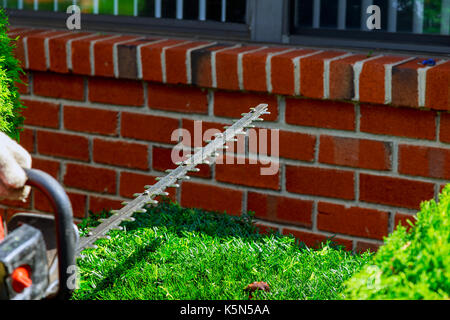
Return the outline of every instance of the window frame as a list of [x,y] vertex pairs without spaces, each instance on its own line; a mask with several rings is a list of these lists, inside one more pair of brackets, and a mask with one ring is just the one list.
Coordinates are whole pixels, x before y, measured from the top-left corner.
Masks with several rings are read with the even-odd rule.
[[[450,36],[406,33],[393,33],[376,31],[295,28],[293,22],[293,13],[292,9],[294,0],[247,0],[246,17],[246,23],[221,22],[215,21],[183,20],[162,18],[104,15],[84,14],[82,21],[82,30],[90,32],[109,32],[128,33],[146,35],[164,35],[190,37],[198,39],[206,39],[230,41],[272,43],[276,44],[334,48],[350,50],[368,49],[376,51],[390,51],[420,54],[432,54],[438,56],[450,57]],[[64,26],[67,16],[65,12],[33,11],[7,9],[11,23],[36,27],[45,27],[60,28]]]

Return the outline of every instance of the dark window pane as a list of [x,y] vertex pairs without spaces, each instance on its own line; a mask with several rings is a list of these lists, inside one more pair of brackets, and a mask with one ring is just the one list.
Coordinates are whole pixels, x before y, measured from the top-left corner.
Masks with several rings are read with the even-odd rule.
[[347,0],[346,22],[346,28],[349,29],[360,29],[361,27],[361,1],[359,0]]
[[336,0],[322,0],[321,2],[320,23],[320,27],[329,28],[335,28],[337,27],[337,23],[338,1]]
[[246,9],[246,2],[248,1],[238,0],[227,0],[226,15],[226,21],[229,22],[241,23],[245,23]]
[[197,0],[184,0],[183,11],[183,19],[196,20],[198,19],[199,15],[199,1]]
[[162,3],[162,18],[175,18],[176,16],[176,0],[163,0]]

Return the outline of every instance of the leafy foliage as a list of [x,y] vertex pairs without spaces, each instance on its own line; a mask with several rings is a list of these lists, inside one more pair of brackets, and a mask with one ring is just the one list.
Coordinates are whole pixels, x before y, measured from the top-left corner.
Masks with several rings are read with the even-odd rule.
[[13,53],[14,44],[12,40],[8,38],[7,33],[8,21],[4,11],[0,8],[0,130],[19,141],[19,135],[23,122],[23,118],[20,114],[21,109],[24,108],[19,99],[19,94],[17,90],[16,83],[22,83],[19,77],[22,72],[18,60],[14,58]]
[[[253,299],[338,299],[342,284],[370,258],[370,254],[354,255],[328,243],[319,250],[312,250],[302,246],[292,237],[282,236],[278,234],[262,235],[258,233],[251,216],[235,217],[224,214],[208,212],[196,209],[183,209],[178,205],[165,201],[156,207],[150,209],[144,214],[135,214],[136,222],[124,223],[125,231],[111,231],[111,240],[102,240],[98,242],[99,248],[84,250],[85,259],[77,261],[81,275],[80,288],[74,292],[74,299],[249,299],[249,294],[243,290],[250,284],[256,281],[265,281],[270,287],[270,291],[254,291]],[[86,232],[85,227],[95,223],[91,217],[79,226]]]
[[344,297],[352,299],[450,299],[450,185],[446,185],[439,198],[439,204],[432,200],[422,203],[421,210],[417,215],[417,223],[408,230],[403,226],[399,226],[385,241],[385,245],[381,247],[371,262],[364,267],[361,271],[353,276],[345,285]]

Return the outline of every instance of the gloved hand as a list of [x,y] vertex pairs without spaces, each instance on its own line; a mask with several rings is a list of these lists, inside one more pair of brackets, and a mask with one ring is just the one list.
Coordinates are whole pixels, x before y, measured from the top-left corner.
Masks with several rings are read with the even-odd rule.
[[23,168],[31,168],[31,156],[27,151],[4,133],[0,132],[0,199],[20,200],[25,201],[28,196],[30,191],[30,187],[25,185],[27,178]]

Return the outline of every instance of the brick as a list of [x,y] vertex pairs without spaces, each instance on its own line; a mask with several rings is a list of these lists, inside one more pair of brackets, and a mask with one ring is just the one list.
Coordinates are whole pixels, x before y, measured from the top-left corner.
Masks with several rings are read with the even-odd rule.
[[65,186],[101,193],[116,194],[116,173],[114,170],[78,164],[68,163],[66,166],[66,170],[63,179]]
[[295,95],[297,88],[295,82],[295,73],[299,73],[300,71],[295,69],[294,59],[318,51],[307,49],[299,49],[288,52],[276,55],[272,57],[270,62],[271,66],[271,78],[272,92],[277,94],[290,95]]
[[179,112],[207,114],[208,110],[207,92],[198,88],[190,87],[182,87],[168,86],[156,84],[152,84],[148,83],[148,106],[152,109],[156,109]]
[[450,61],[445,62],[428,70],[426,74],[426,85],[425,106],[429,108],[441,110],[450,110]]
[[286,188],[289,192],[334,198],[338,198],[352,200],[355,198],[354,191],[354,173],[350,171],[344,171],[332,169],[317,168],[313,167],[296,166],[286,165]]
[[357,241],[355,249],[355,252],[361,254],[368,251],[372,253],[376,253],[381,245],[382,244],[370,242],[364,241]]
[[288,48],[277,48],[271,47],[269,48],[248,53],[243,55],[242,59],[243,81],[244,89],[248,91],[259,91],[266,92],[268,91],[267,84],[266,63],[269,54],[276,53],[286,50]]
[[406,145],[399,145],[399,165],[398,169],[400,173],[410,175],[428,177],[447,180],[450,179],[450,149],[446,149],[433,147]]
[[397,63],[406,59],[406,57],[398,56],[384,56],[365,62],[362,68],[359,80],[359,98],[361,102],[368,102],[380,104],[385,104],[386,92],[385,82],[386,74],[386,65]]
[[45,42],[48,38],[48,42],[53,37],[62,35],[67,34],[71,34],[66,31],[51,31],[47,32],[30,34],[27,36],[28,64],[28,69],[32,70],[43,71],[47,71],[47,63],[45,46]]
[[43,127],[54,128],[59,128],[59,104],[39,101],[30,100],[26,100],[22,99],[23,105],[27,107],[22,110],[22,114],[25,118],[24,123],[27,125],[31,125]]
[[193,50],[190,52],[191,62],[192,84],[199,87],[212,87],[213,85],[212,74],[211,57],[214,51],[215,51],[230,47],[230,45],[220,44],[212,46]]
[[30,93],[29,84],[29,74],[20,74],[19,77],[21,82],[16,82],[15,84],[17,88],[19,93],[22,95],[28,94]]
[[268,115],[263,115],[262,118],[266,121],[276,121],[278,117],[278,104],[276,96],[262,94],[248,93],[234,92],[216,91],[214,94],[214,115],[216,116],[234,118],[242,118],[241,114],[249,112],[251,107],[255,107],[258,105],[263,103],[268,104],[268,111],[272,113]]
[[366,174],[360,174],[360,200],[362,201],[388,205],[413,209],[419,209],[421,201],[429,200],[434,197],[434,184],[425,182],[385,176],[378,176]]
[[33,86],[34,94],[41,96],[81,101],[85,99],[84,92],[84,80],[81,76],[68,75],[45,72],[33,72]]
[[37,142],[38,152],[41,154],[65,158],[85,161],[89,161],[89,140],[85,137],[57,132],[37,131]]
[[273,226],[268,225],[261,223],[254,223],[254,225],[257,229],[257,233],[259,234],[268,235],[279,232],[279,229]]
[[78,32],[74,33],[71,33],[65,36],[49,39],[48,43],[49,53],[49,60],[50,64],[49,69],[54,72],[66,73],[70,70],[67,64],[67,42],[71,40],[89,35],[89,33],[83,32]]
[[11,208],[19,208],[23,210],[14,210],[14,214],[18,212],[23,212],[24,210],[22,209],[31,209],[31,197],[29,196],[26,200],[26,201],[15,200],[11,200],[3,199],[5,200],[0,200],[0,205],[2,205]]
[[328,236],[321,234],[314,233],[310,232],[297,230],[288,228],[284,228],[282,232],[285,235],[291,235],[293,236],[308,247],[312,248],[317,249],[321,248],[321,245],[325,243],[328,239],[336,244],[342,246],[348,251],[352,250],[352,241],[347,239],[339,238],[341,237]]
[[363,132],[367,132],[377,134],[391,135],[421,139],[434,140],[436,129],[435,112],[429,111],[416,110],[407,108],[394,108],[389,106],[375,105],[361,105],[360,109],[361,113],[360,120],[360,130]]
[[122,202],[122,200],[113,199],[104,197],[94,196],[91,195],[89,198],[89,210],[95,214],[100,213],[104,210],[108,211],[121,209],[123,207]]
[[[268,168],[270,165],[263,165],[260,163],[252,164],[246,159],[235,157],[228,157],[232,159],[230,160],[218,158],[215,168],[215,176],[217,181],[253,187],[276,190],[280,190],[279,181],[279,171],[272,175],[262,175],[261,172],[262,168]],[[241,164],[240,163],[245,161],[245,163]]]
[[409,231],[411,228],[410,221],[414,226],[416,221],[416,216],[411,214],[407,214],[398,212],[395,214],[394,223],[394,230],[396,229],[398,225],[401,225],[405,227]]
[[33,157],[32,162],[32,167],[35,169],[41,170],[49,174],[54,178],[59,181],[60,163],[56,161],[44,159]]
[[318,203],[317,228],[320,230],[336,233],[338,233],[367,238],[378,239],[382,240],[388,234],[389,216],[388,212],[370,209],[355,207],[348,207],[341,205],[323,202]]
[[93,48],[94,50],[94,63],[95,75],[97,76],[114,77],[114,61],[113,52],[115,44],[122,42],[134,40],[138,39],[140,37],[132,36],[120,36],[112,38],[96,41]]
[[167,83],[176,84],[190,84],[190,80],[191,74],[187,75],[190,70],[187,70],[187,67],[189,51],[195,48],[203,45],[204,46],[209,44],[209,42],[198,42],[196,41],[169,48],[165,52],[165,58],[166,80]]
[[350,103],[339,102],[335,101],[326,101],[306,99],[286,99],[286,108],[285,113],[286,119],[286,123],[296,125],[333,129],[354,131],[356,118],[354,105]]
[[48,32],[48,30],[38,29],[28,29],[21,32],[19,33],[17,42],[16,40],[15,43],[15,47],[13,51],[15,57],[19,62],[23,69],[26,69],[26,64],[25,66],[26,58],[25,49],[24,45],[24,41],[26,37],[34,34],[38,34],[41,33]]
[[301,60],[300,65],[300,92],[302,96],[313,98],[320,98],[320,99],[324,97],[324,76],[325,60],[334,58],[345,54],[345,52],[327,51],[325,52],[307,57]]
[[[275,131],[268,129],[266,135],[262,133],[264,129],[249,129],[249,152],[275,156],[272,149],[276,145],[278,148],[278,155],[283,158],[312,162],[314,160],[315,154],[316,137],[312,135],[303,133],[280,130],[278,133],[278,140],[274,134]],[[261,149],[260,143],[263,143],[266,138],[266,150]]]
[[132,79],[138,79],[138,69],[137,54],[138,46],[153,42],[158,39],[155,38],[147,38],[119,44],[117,47],[117,54],[118,74],[119,78]]
[[335,60],[330,63],[329,77],[329,98],[339,100],[350,100],[355,97],[354,78],[354,70],[353,68],[354,64],[365,59],[368,59],[366,55],[357,54],[341,59]]
[[247,210],[255,212],[255,217],[276,222],[287,223],[308,227],[312,227],[312,217],[313,201],[285,197],[252,192],[248,192],[247,205]]
[[25,148],[28,152],[33,153],[35,152],[35,131],[31,129],[27,128],[25,128],[20,134],[20,145]]
[[238,67],[238,54],[247,52],[261,47],[255,46],[243,46],[236,48],[230,48],[230,49],[221,51],[216,54],[216,72],[217,88],[231,90],[240,90],[239,84]]
[[323,163],[360,168],[379,170],[391,170],[392,144],[391,142],[341,137],[322,135],[320,138],[319,162]]
[[173,132],[179,128],[179,119],[157,116],[131,113],[127,112],[123,112],[121,122],[121,132],[122,136],[142,140],[174,144],[177,142],[171,141],[171,136]]
[[[152,166],[154,170],[160,171],[164,171],[168,169],[174,169],[178,166],[173,162],[171,157],[172,149],[168,148],[153,146],[152,151]],[[189,173],[189,176],[192,176],[204,178],[211,178],[211,167],[206,164],[201,164],[196,167],[201,170],[198,172],[193,172]]]
[[[156,176],[150,175],[139,174],[127,172],[121,172],[120,177],[120,187],[119,192],[121,196],[128,198],[134,198],[134,193],[142,193],[145,189],[143,188],[147,185],[154,185],[157,181],[155,180]],[[172,201],[176,201],[176,188],[169,188],[164,191],[169,193],[169,197]]]
[[[67,194],[69,198],[72,208],[74,217],[79,218],[85,218],[86,214],[86,206],[87,196],[83,194],[69,192]],[[47,198],[41,191],[36,189],[34,195],[34,208],[41,211],[50,213],[54,213],[54,209],[52,208],[51,203]]]
[[[242,210],[242,200],[243,192],[235,189],[221,187],[191,182],[183,182],[181,190],[181,205],[184,207],[200,208],[205,210],[223,212],[234,215],[240,215]],[[206,195],[208,196],[201,196]]]
[[87,38],[81,39],[76,39],[71,42],[71,52],[72,72],[76,74],[91,75],[93,70],[91,70],[91,46],[93,42],[98,40],[105,39],[111,37],[110,35],[98,35]]
[[167,47],[179,44],[187,41],[183,40],[167,39],[163,41],[152,44],[146,45],[141,47],[141,55],[142,71],[143,79],[148,81],[163,82],[163,68],[161,60],[163,49]]
[[89,78],[88,82],[89,90],[89,100],[92,102],[128,106],[137,106],[135,107],[143,106],[144,102],[144,91],[142,82],[131,80],[122,80],[103,78]]
[[440,141],[446,143],[450,143],[450,113],[440,113],[440,130],[439,137]]
[[112,141],[95,138],[93,142],[93,160],[98,163],[108,164],[117,166],[147,170],[148,168],[148,146],[143,144],[134,143],[119,141]]
[[118,112],[107,110],[73,106],[64,106],[64,129],[69,130],[113,136],[117,136],[118,118]]
[[418,107],[418,68],[426,67],[418,63],[425,59],[415,59],[410,61],[393,67],[392,70],[392,104],[398,106],[403,106]]

